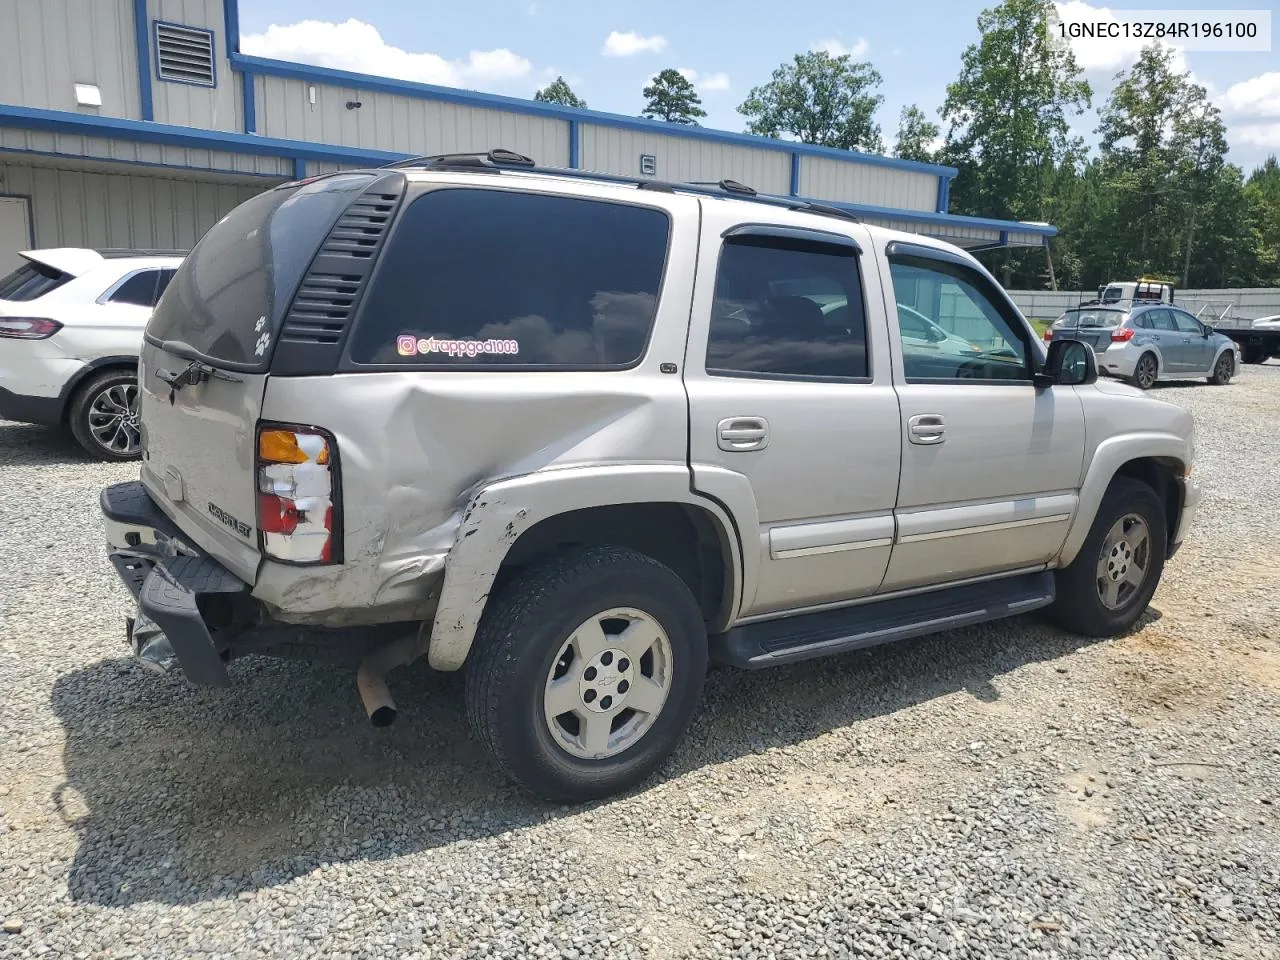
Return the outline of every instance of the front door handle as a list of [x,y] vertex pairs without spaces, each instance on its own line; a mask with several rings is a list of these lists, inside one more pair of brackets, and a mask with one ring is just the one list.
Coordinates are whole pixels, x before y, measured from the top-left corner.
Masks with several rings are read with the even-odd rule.
[[729,452],[738,452],[762,450],[767,447],[769,429],[767,420],[760,417],[733,417],[720,420],[716,429],[719,449]]
[[911,443],[925,445],[939,444],[945,441],[945,421],[943,416],[935,414],[923,414],[912,416],[908,422],[909,439]]
[[1185,337],[1182,342],[1186,344],[1190,344],[1192,341],[1190,337]]

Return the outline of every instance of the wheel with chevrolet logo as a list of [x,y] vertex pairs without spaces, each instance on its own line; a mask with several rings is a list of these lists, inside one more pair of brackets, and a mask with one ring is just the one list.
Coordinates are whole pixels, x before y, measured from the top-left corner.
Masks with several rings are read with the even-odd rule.
[[684,581],[669,568],[638,552],[611,546],[575,550],[533,567],[509,583],[483,618],[467,668],[467,700],[471,724],[512,778],[538,794],[571,803],[607,796],[640,783],[664,761],[690,722],[705,676],[708,658],[705,626],[698,604]]

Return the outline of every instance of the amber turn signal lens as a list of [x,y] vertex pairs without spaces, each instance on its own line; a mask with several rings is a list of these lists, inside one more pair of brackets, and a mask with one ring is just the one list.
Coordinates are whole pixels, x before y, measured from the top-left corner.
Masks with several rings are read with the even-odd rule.
[[[291,431],[274,429],[260,431],[258,446],[259,458],[266,463],[302,464],[314,459],[299,445],[298,435]],[[313,461],[323,465],[329,462],[328,444],[321,438],[309,434],[307,438],[318,442],[320,446],[318,453]]]

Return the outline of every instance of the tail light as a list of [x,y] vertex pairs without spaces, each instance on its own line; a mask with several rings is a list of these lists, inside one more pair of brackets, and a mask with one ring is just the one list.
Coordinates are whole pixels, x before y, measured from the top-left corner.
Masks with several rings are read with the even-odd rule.
[[257,436],[256,474],[257,482],[257,521],[263,553],[273,559],[292,564],[328,564],[341,562],[340,530],[337,525],[340,518],[340,496],[336,444],[331,434],[317,428],[263,423],[259,425]]
[[1052,340],[1053,334],[1052,328],[1046,328],[1043,334],[1043,340],[1047,342]]
[[54,320],[43,318],[19,317],[0,317],[0,338],[31,340],[40,340],[49,338],[62,328],[62,324]]
[[1111,333],[1110,339],[1114,342],[1126,342],[1132,339],[1135,335],[1135,330],[1131,327],[1123,327],[1115,330]]

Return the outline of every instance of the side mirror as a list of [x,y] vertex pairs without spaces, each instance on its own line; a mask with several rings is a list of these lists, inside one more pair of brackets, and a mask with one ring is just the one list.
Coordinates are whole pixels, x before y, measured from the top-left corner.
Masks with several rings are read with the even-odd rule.
[[1205,339],[1210,338],[1213,332],[1214,332],[1212,328],[1206,325],[1201,325],[1202,333]]
[[1094,383],[1099,378],[1096,356],[1092,347],[1083,341],[1071,339],[1050,341],[1043,371],[1035,376],[1037,387],[1046,387],[1055,385],[1074,386]]

